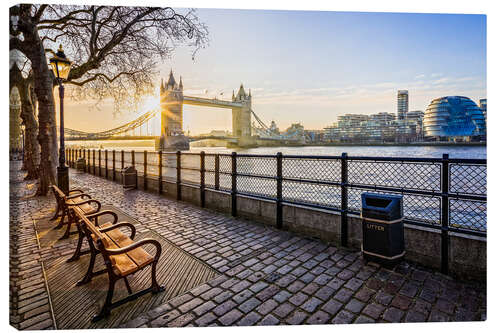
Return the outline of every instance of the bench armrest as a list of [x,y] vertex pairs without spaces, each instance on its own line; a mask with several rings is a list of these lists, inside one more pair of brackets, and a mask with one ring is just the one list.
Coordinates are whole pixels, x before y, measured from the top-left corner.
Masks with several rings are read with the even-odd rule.
[[106,210],[95,213],[85,215],[89,220],[93,219],[95,220],[95,224],[98,228],[99,226],[98,221],[98,217],[104,215],[112,215],[114,220],[113,221],[112,223],[113,225],[117,223],[118,219],[118,215],[114,212],[110,210]]
[[66,196],[67,201],[68,199],[72,199],[80,197],[82,198],[87,197],[89,199],[91,199],[91,196],[87,194],[83,193],[77,193],[79,194],[69,195],[71,196]]
[[100,232],[104,232],[104,233],[111,230],[122,227],[126,227],[130,228],[131,232],[131,235],[128,237],[133,240],[136,234],[136,229],[134,225],[128,222],[121,222],[105,228],[101,228],[100,231]]
[[74,189],[72,190],[71,190],[67,193],[69,194],[73,192],[85,193],[84,192],[84,191],[80,189]]
[[147,239],[140,240],[136,242],[125,247],[124,247],[117,249],[106,249],[106,252],[110,255],[116,255],[125,253],[142,246],[147,244],[151,244],[155,246],[156,250],[156,252],[154,258],[155,261],[159,261],[158,260],[161,254],[161,245],[157,240],[150,238],[145,238]]
[[76,203],[66,203],[67,206],[70,207],[83,205],[85,204],[96,203],[98,207],[96,210],[89,214],[97,213],[96,212],[100,211],[101,207],[101,203],[98,200],[94,199],[89,199]]

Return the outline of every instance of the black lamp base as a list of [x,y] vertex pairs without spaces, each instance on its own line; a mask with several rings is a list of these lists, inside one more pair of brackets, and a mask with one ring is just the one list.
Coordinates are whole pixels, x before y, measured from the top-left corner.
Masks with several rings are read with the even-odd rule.
[[69,170],[67,166],[58,166],[57,169],[57,185],[61,191],[62,191],[66,194],[68,194],[69,190]]

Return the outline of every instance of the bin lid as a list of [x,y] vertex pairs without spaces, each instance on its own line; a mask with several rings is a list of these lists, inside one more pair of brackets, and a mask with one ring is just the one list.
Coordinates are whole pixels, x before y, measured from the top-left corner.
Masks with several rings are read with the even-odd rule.
[[134,167],[133,166],[129,166],[124,168],[123,167],[122,172],[134,172],[136,171]]
[[388,212],[396,208],[396,209],[400,207],[400,204],[403,198],[403,195],[393,195],[377,193],[372,193],[366,192],[361,194],[362,205],[362,209],[367,209],[379,211],[384,212]]

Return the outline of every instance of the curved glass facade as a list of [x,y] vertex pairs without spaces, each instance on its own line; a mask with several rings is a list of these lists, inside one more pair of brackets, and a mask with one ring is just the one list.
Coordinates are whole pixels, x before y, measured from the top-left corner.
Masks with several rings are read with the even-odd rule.
[[461,96],[447,96],[433,100],[426,110],[423,121],[424,133],[426,137],[447,137],[470,136],[482,136],[486,135],[486,127],[483,113],[479,107],[469,98]]

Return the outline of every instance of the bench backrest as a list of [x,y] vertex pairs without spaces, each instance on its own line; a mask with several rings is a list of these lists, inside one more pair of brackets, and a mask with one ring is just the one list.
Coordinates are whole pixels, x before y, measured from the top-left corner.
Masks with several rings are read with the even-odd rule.
[[52,185],[52,189],[54,194],[56,197],[56,198],[58,197],[62,199],[64,199],[66,198],[66,194],[55,185]]

